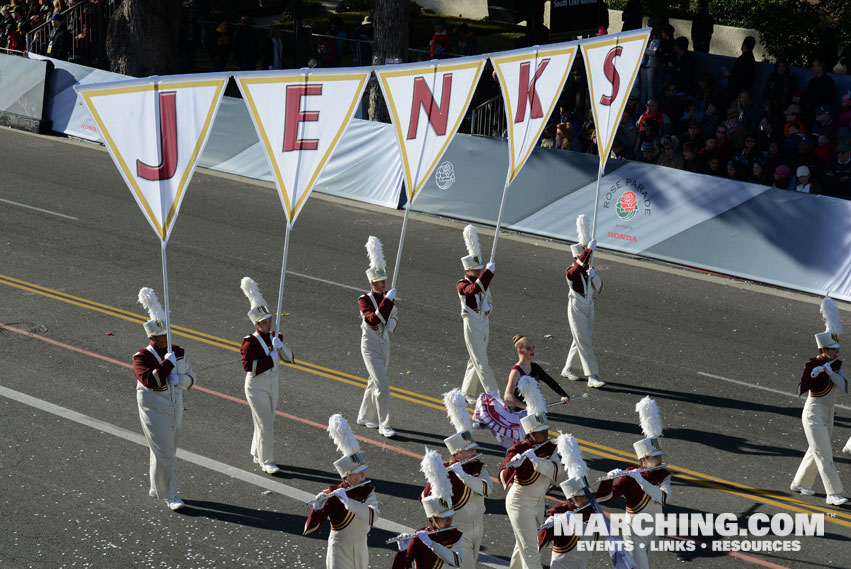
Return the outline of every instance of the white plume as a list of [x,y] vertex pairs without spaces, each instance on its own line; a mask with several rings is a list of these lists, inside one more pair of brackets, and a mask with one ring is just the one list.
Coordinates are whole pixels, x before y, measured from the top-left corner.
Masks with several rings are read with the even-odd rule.
[[431,486],[431,495],[444,499],[451,499],[452,495],[452,486],[446,469],[439,454],[433,450],[426,450],[425,454],[422,460],[420,469]]
[[349,425],[344,417],[339,414],[334,414],[329,418],[327,431],[341,454],[345,456],[360,452],[359,445]]
[[546,411],[546,403],[544,398],[540,391],[537,380],[530,376],[524,375],[518,380],[518,389],[523,397],[525,403],[527,407],[527,415],[537,415]]
[[578,242],[584,246],[587,246],[591,238],[591,228],[587,216],[584,214],[580,214],[576,220],[577,233],[578,237]]
[[661,416],[656,402],[647,395],[636,404],[636,410],[639,414],[641,428],[645,437],[650,438],[662,436],[663,430]]
[[560,432],[557,441],[557,449],[563,466],[568,475],[568,479],[587,475],[587,465],[583,458],[577,442],[572,434],[564,434]]
[[821,304],[820,311],[826,326],[826,332],[833,334],[842,334],[843,331],[837,306],[834,300],[829,297],[825,297]]
[[370,262],[370,268],[375,269],[387,267],[383,251],[383,245],[379,238],[371,236],[367,239],[366,248]]
[[249,277],[242,277],[240,285],[242,290],[251,303],[251,308],[255,308],[259,306],[265,306],[267,304],[261,293],[257,284],[254,280]]
[[481,249],[479,241],[477,227],[469,223],[463,230],[464,241],[469,255],[476,256],[481,256]]
[[459,387],[443,394],[443,402],[450,420],[457,432],[468,431],[472,429],[472,423],[466,407],[466,400]]
[[138,301],[148,312],[151,319],[163,322],[166,320],[166,315],[164,310],[161,305],[155,292],[152,288],[146,287],[140,289],[138,296]]

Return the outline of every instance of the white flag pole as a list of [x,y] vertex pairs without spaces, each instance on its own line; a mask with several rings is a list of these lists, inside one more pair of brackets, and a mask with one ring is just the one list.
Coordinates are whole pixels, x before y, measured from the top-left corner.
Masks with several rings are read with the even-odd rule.
[[594,208],[592,227],[591,238],[592,240],[595,239],[597,221],[598,207],[599,197],[601,182],[601,177],[603,170],[603,166],[601,161],[598,167],[598,173],[596,185]]
[[278,295],[276,316],[274,334],[276,338],[279,332],[282,308],[282,303],[285,279],[287,259],[290,235],[292,225],[288,220],[286,228],[283,254],[282,259],[282,265],[280,281]]
[[407,202],[405,206],[405,213],[403,219],[403,226],[402,224],[400,239],[395,262],[393,276],[391,283],[391,289],[395,288],[397,280],[399,269],[406,230],[407,223],[410,209],[410,202]]
[[172,340],[170,318],[170,311],[167,272],[166,241],[161,240],[161,253],[163,277],[163,289],[166,319],[165,325],[167,334],[167,351],[172,352]]
[[494,237],[490,259],[491,262],[494,262],[501,224],[507,193],[510,185],[510,170],[506,177],[506,178],[502,195]]

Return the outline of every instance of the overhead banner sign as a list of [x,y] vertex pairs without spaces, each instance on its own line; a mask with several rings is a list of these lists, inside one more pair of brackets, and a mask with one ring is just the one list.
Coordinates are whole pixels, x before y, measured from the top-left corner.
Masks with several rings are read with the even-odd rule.
[[75,86],[100,130],[112,159],[152,227],[163,243],[167,242],[188,185],[208,138],[229,74],[224,73],[184,76],[153,77],[108,83]]
[[537,46],[491,55],[491,61],[498,75],[504,101],[507,122],[510,160],[509,165],[508,184],[515,178],[535,147],[561,93],[575,57],[579,42],[568,42],[544,46]]
[[375,71],[392,119],[401,152],[408,200],[411,204],[434,169],[456,133],[465,114],[487,58],[475,57],[449,60],[438,60],[422,63],[376,67]]
[[319,175],[353,116],[364,90],[371,71],[366,69],[322,70],[305,69],[299,70],[235,73],[234,77],[242,93],[271,169],[289,225],[293,224],[304,205]]
[[623,112],[626,102],[634,84],[650,34],[650,27],[639,30],[631,31],[583,40],[580,45],[585,63],[587,74],[598,148],[601,162],[601,170],[605,167]]

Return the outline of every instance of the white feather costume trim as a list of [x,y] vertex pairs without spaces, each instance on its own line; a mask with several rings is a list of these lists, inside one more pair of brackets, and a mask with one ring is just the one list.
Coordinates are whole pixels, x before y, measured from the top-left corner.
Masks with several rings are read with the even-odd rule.
[[660,411],[655,401],[647,395],[636,404],[636,410],[639,414],[641,428],[643,433],[646,438],[652,438],[661,437],[663,433],[663,428]]
[[455,429],[456,433],[459,433],[472,430],[472,422],[467,410],[465,397],[459,388],[456,388],[443,395],[443,401],[449,418]]
[[146,309],[150,316],[151,320],[165,322],[166,318],[165,310],[162,307],[154,290],[148,287],[142,287],[138,294],[138,302]]
[[481,249],[476,226],[469,224],[463,229],[463,235],[468,253],[468,255],[481,257]]
[[583,247],[587,246],[591,238],[591,228],[587,216],[584,214],[580,214],[577,218],[576,222],[578,241]]
[[525,375],[518,380],[518,389],[522,395],[527,408],[527,415],[537,415],[546,412],[546,403],[544,398],[540,391],[537,380],[529,376]]
[[560,432],[557,442],[557,448],[561,462],[567,474],[569,479],[579,477],[587,476],[587,465],[583,458],[576,439],[572,434],[564,434]]
[[370,236],[365,245],[370,263],[370,268],[375,269],[382,269],[386,267],[386,262],[383,250],[383,245],[380,239],[374,236]]
[[452,487],[447,470],[444,466],[440,456],[435,450],[426,450],[425,454],[422,460],[420,469],[431,486],[431,495],[446,500],[451,500],[452,496]]
[[250,301],[252,309],[261,306],[266,306],[267,304],[261,293],[257,284],[254,280],[249,277],[242,277],[240,284],[241,288],[245,295]]
[[826,327],[825,332],[833,334],[842,334],[843,331],[840,319],[838,308],[834,300],[826,295],[821,304],[820,312]]
[[334,414],[329,418],[327,431],[329,435],[334,442],[339,452],[344,456],[348,456],[360,452],[360,447],[349,425],[344,417],[339,414]]

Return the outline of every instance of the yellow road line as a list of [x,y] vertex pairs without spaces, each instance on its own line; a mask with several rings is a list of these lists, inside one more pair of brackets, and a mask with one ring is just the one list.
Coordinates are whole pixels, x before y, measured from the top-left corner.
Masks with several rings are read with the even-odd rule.
[[[851,513],[812,504],[769,491],[762,490],[670,464],[669,469],[682,479],[704,486],[762,503],[797,512],[810,513],[818,512],[828,514],[827,520],[851,528]],[[8,276],[0,274],[0,283],[70,304],[136,323],[143,323],[147,320],[145,316]],[[309,362],[298,361],[294,364],[284,364],[289,367],[361,388],[366,387],[367,379]],[[188,338],[231,351],[239,351],[239,343],[185,327],[172,325],[175,335]],[[635,456],[631,453],[589,441],[577,439],[584,451],[604,458],[635,461]],[[444,411],[441,399],[398,388],[390,387],[394,397],[438,410]]]

